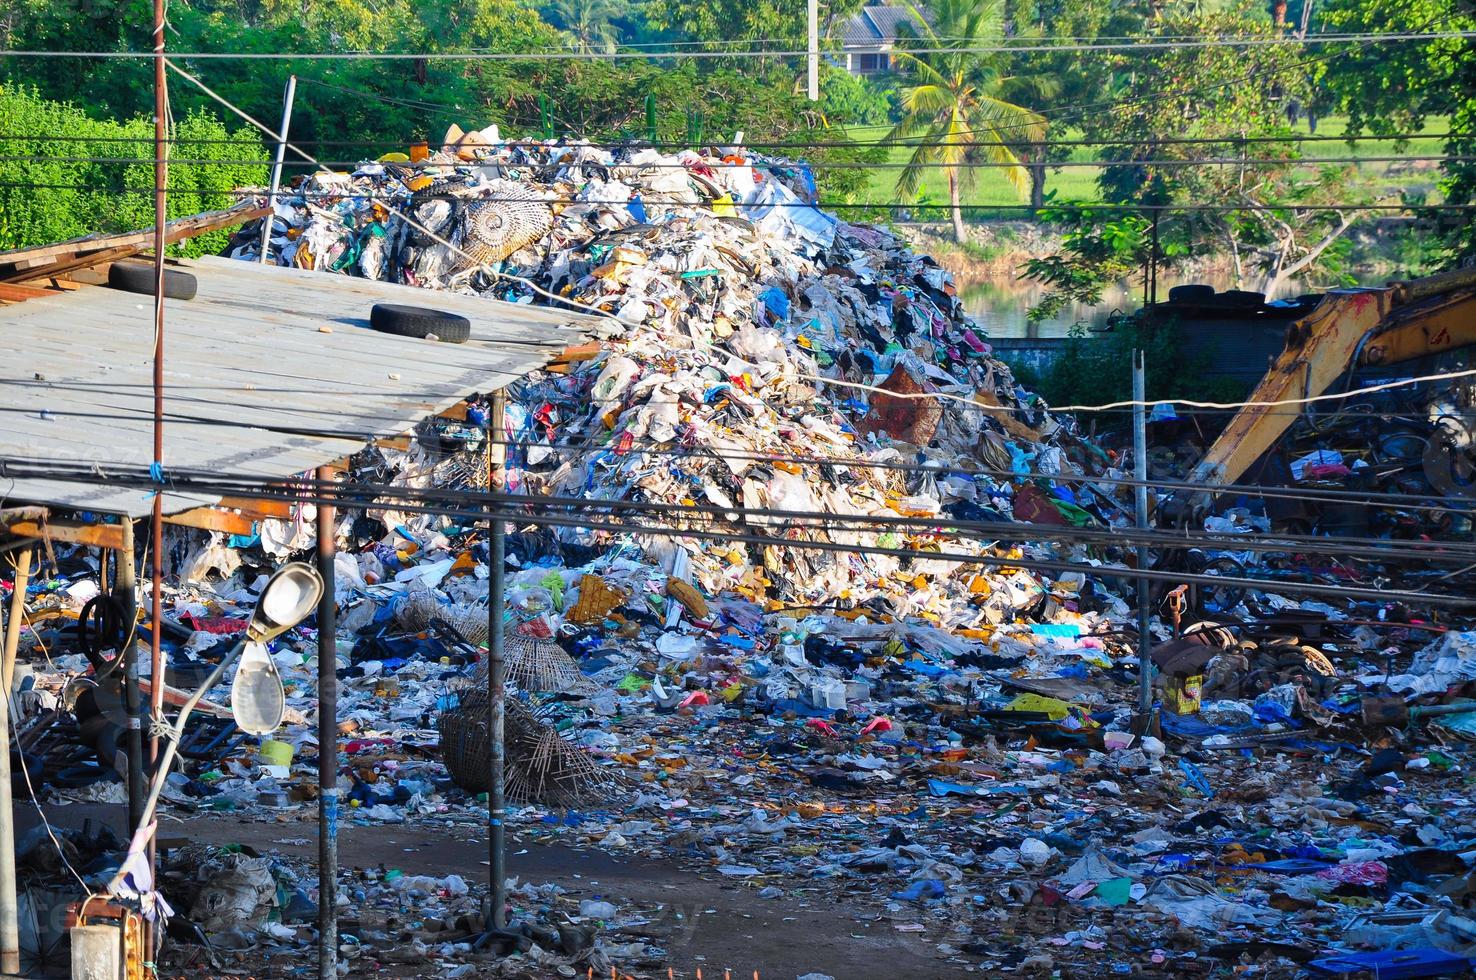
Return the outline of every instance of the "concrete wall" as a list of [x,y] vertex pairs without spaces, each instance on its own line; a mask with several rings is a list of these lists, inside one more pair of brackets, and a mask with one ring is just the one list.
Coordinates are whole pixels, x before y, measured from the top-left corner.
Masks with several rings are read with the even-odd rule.
[[1069,342],[1069,338],[991,338],[989,342],[993,348],[994,356],[1012,365],[1024,366],[1039,375],[1045,373]]

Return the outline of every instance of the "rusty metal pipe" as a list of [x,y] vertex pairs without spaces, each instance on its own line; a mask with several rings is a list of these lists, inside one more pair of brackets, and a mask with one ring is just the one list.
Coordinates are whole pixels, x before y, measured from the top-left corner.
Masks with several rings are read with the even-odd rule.
[[[317,565],[324,585],[317,611],[319,784],[319,980],[337,980],[337,910],[338,843],[337,838],[339,791],[337,783],[338,756],[336,653],[335,534],[337,519],[333,504],[319,503],[317,511]],[[331,469],[325,466],[318,469],[318,479],[326,483],[334,479]]]
[[1393,291],[1396,304],[1401,305],[1438,295],[1457,289],[1476,286],[1476,267],[1450,270],[1413,280],[1401,281],[1391,281],[1386,285]]
[[[0,812],[4,817],[0,822],[0,973],[10,976],[20,974],[20,962],[16,862],[11,793],[11,718],[10,687],[0,693]],[[0,675],[11,674],[16,656],[30,573],[32,550],[18,552],[13,591],[7,617]]]

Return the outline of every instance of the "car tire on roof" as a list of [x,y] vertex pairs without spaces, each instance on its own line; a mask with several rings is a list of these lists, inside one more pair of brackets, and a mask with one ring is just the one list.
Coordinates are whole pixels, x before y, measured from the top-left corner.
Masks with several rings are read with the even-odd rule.
[[1208,302],[1214,299],[1216,291],[1212,285],[1191,283],[1174,286],[1169,289],[1168,298],[1169,303],[1195,303]]
[[371,310],[370,325],[372,329],[394,335],[417,338],[425,338],[433,335],[440,341],[450,343],[466,343],[470,338],[470,322],[467,318],[451,313],[427,308],[394,304],[376,304]]
[[[108,272],[108,287],[151,296],[155,294],[156,270],[152,264],[118,262],[111,265]],[[192,300],[197,295],[198,281],[193,274],[179,270],[165,268],[162,291],[166,299]]]

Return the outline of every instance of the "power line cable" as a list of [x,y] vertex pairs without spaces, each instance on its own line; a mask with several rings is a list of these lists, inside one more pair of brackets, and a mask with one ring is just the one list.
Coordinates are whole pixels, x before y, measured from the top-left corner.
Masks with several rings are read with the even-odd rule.
[[[371,483],[331,483],[305,478],[292,480],[292,488],[331,489],[344,500],[358,494],[359,506],[388,507],[396,500],[477,505],[528,505],[584,511],[627,511],[739,523],[796,523],[800,528],[842,533],[873,533],[880,529],[900,528],[931,535],[971,532],[985,539],[1019,541],[1066,541],[1116,547],[1138,543],[1161,549],[1207,548],[1212,550],[1275,553],[1291,552],[1359,557],[1389,561],[1403,558],[1390,548],[1421,556],[1422,560],[1465,562],[1476,556],[1476,545],[1438,541],[1202,531],[1146,532],[1120,528],[1056,528],[1040,524],[959,518],[943,515],[911,516],[898,513],[840,513],[706,503],[676,504],[666,502],[549,495],[530,496],[451,488],[422,488]],[[238,495],[268,483],[265,479],[185,469],[171,474],[171,481],[186,480],[191,488],[209,487],[226,495]],[[46,462],[9,459],[0,464],[8,476],[19,466],[54,474],[93,473],[127,464],[97,462],[86,466],[55,465],[48,470]]]
[[[1287,157],[1251,158],[1235,157],[1087,160],[1063,160],[1047,165],[1054,169],[1080,168],[1093,169],[1118,167],[1271,166],[1295,166],[1339,164],[1442,162],[1447,163],[1476,162],[1476,157],[1439,154],[1400,154],[1387,156]],[[905,163],[900,162],[843,161],[796,164],[760,163],[647,163],[623,161],[608,163],[551,163],[543,165],[548,168],[582,167],[634,170],[784,170],[803,166],[816,171],[932,169],[949,169],[958,165],[936,162]],[[125,165],[153,163],[154,157],[54,156],[39,154],[0,156],[0,163],[84,163]],[[268,166],[273,162],[266,158],[249,160],[170,158],[173,164],[205,166]],[[965,165],[970,169],[1016,169],[1024,164],[995,161],[980,161]],[[322,166],[359,168],[377,162],[365,160],[327,160]]]
[[[167,57],[174,61],[228,60],[235,61],[470,61],[611,61],[626,60],[759,58],[768,59],[808,57],[808,50],[793,49],[772,51],[619,51],[611,52],[556,50],[525,52],[486,51],[368,52],[228,52],[214,51],[170,52]],[[1303,38],[1292,35],[1254,38],[1242,37],[1163,41],[1149,39],[1127,42],[1055,44],[927,46],[895,49],[910,54],[965,54],[1135,52],[1208,48],[1286,47],[1344,43],[1369,44],[1419,42],[1476,37],[1476,31],[1463,30],[1421,33],[1367,33],[1325,38],[1313,35]],[[152,51],[72,51],[0,50],[0,57],[48,59],[128,60],[161,57]]]
[[[643,456],[710,461],[737,459],[758,463],[785,463],[842,468],[879,469],[916,475],[947,476],[984,476],[1001,480],[1050,480],[1058,483],[1129,487],[1146,486],[1154,490],[1248,496],[1308,503],[1335,503],[1438,513],[1466,513],[1476,506],[1476,501],[1454,500],[1432,503],[1432,495],[1242,484],[1213,485],[1165,479],[1143,481],[1106,475],[1016,471],[989,467],[873,460],[860,457],[834,457],[791,455],[775,452],[736,453],[725,449],[675,449],[652,446],[543,442],[490,439],[492,445],[555,450],[582,456]],[[329,430],[300,426],[240,422],[209,416],[192,416],[177,410],[165,413],[170,425],[197,425],[220,428],[240,427],[317,438],[339,439],[362,445],[375,445],[384,439],[373,430]],[[144,413],[104,413],[47,408],[48,417],[77,418],[93,422],[146,420],[152,416]],[[0,414],[34,414],[32,409],[0,408]],[[98,461],[98,465],[122,466],[122,461]],[[297,414],[334,414],[300,409]]]
[[[481,520],[495,520],[625,534],[638,534],[719,541],[798,550],[864,554],[1054,572],[1085,573],[1092,576],[1208,585],[1217,588],[1253,589],[1296,594],[1326,595],[1350,600],[1468,608],[1476,605],[1476,600],[1463,595],[1448,595],[1292,581],[1094,565],[1081,562],[872,546],[858,546],[829,541],[801,540],[767,535],[732,532],[571,519],[556,515],[474,508],[463,509],[402,503],[393,508],[408,513],[422,513]],[[244,496],[290,503],[331,503],[349,509],[362,509],[362,503],[340,501],[336,496],[304,494],[301,490],[273,494],[259,487]],[[77,473],[66,482],[107,485],[127,484],[159,491],[161,485],[145,475],[133,480],[113,474]],[[189,489],[189,482],[172,477],[163,487],[167,490]],[[518,501],[524,508],[536,504],[535,498],[523,498]]]
[[[1476,210],[1476,203],[1452,204],[1375,203],[1343,202],[1320,204],[1300,203],[1225,205],[1073,202],[1048,204],[1043,208],[1028,204],[960,204],[957,209],[968,212],[1021,211],[1109,211],[1130,214],[1249,213],[1338,213],[1347,211],[1408,212],[1462,212]],[[791,208],[828,211],[953,210],[952,204],[905,203],[899,202],[783,201],[764,203],[761,208]],[[381,194],[346,190],[310,192],[300,191],[279,191],[279,199],[294,200],[353,199],[367,201],[404,201],[413,195],[410,191]],[[0,181],[0,188],[82,190],[105,194],[153,194],[153,188],[109,187],[84,183],[36,183],[21,181]],[[170,189],[171,194],[196,197],[266,198],[266,190]],[[454,197],[485,203],[528,203],[528,197],[499,197],[495,195],[472,198],[460,193],[414,193],[417,202]],[[542,204],[626,207],[632,200],[583,199],[576,197],[539,198]],[[678,209],[704,207],[710,209],[711,201],[696,203],[641,197],[641,203],[648,209],[659,207]],[[914,226],[918,222],[902,222],[903,226]]]
[[[1337,142],[1391,142],[1424,139],[1462,138],[1472,134],[1445,132],[1342,135],[1292,133],[1278,136],[1168,137],[1078,139],[1049,139],[1035,145],[1047,148],[1129,145],[1138,146]],[[774,142],[744,138],[743,147],[749,149],[801,149],[891,146],[1017,146],[1019,141],[972,140],[967,142],[929,141],[921,137],[908,137],[897,141],[877,140]],[[691,149],[692,143],[684,141],[651,141],[636,137],[607,142],[561,138],[546,140],[506,139],[494,146],[500,147],[578,150],[586,148],[620,150],[652,148]],[[0,133],[0,140],[21,140],[51,142],[103,143],[113,142],[153,144],[148,137],[93,137],[24,133]],[[285,144],[280,140],[242,138],[178,138],[165,141],[178,144],[262,145],[268,147]],[[310,145],[332,147],[377,147],[389,144],[404,145],[407,141],[387,136],[382,139],[343,140],[302,140]],[[373,93],[356,91],[367,98],[378,99]],[[722,144],[722,140],[708,140],[707,144]]]

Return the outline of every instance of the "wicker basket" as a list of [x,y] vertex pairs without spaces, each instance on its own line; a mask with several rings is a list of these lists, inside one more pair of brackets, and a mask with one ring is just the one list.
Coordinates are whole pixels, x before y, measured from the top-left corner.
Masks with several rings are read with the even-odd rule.
[[[621,790],[621,782],[613,772],[598,765],[588,753],[564,740],[554,728],[541,722],[523,701],[509,697],[504,705],[505,787],[507,799],[513,803],[569,807],[607,801]],[[437,720],[443,760],[454,783],[472,793],[486,792],[490,784],[490,741],[488,735],[488,698],[484,691],[474,689],[464,692],[459,706],[443,711]]]

